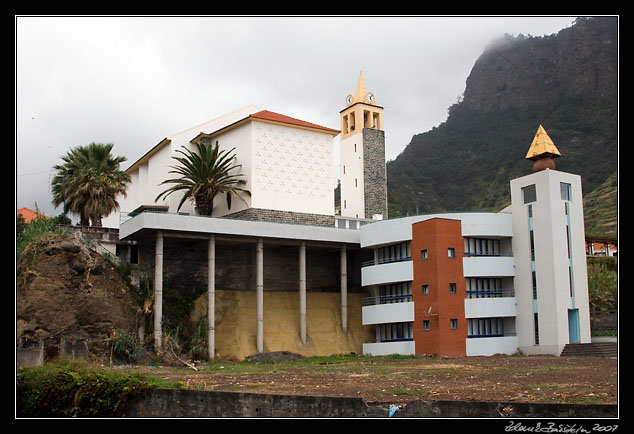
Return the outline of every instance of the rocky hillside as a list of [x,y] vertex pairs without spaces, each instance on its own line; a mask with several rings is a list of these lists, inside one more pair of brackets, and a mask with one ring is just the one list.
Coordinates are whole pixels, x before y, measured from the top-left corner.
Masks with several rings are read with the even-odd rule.
[[58,235],[51,235],[28,245],[20,257],[17,270],[17,284],[16,325],[18,342],[22,339],[35,341],[58,338],[63,335],[90,339],[107,337],[114,330],[134,331],[139,308],[132,299],[124,281],[110,262],[104,260],[72,236]]
[[510,203],[509,180],[532,172],[532,164],[524,158],[540,123],[544,127],[563,155],[556,161],[557,169],[581,175],[586,203],[586,228],[587,232],[616,233],[616,186],[618,158],[618,23],[616,17],[577,19],[573,26],[546,37],[505,36],[491,43],[475,63],[467,80],[463,100],[450,107],[447,121],[428,132],[415,135],[402,153],[387,164],[389,209],[391,217],[410,214],[444,211],[499,210]]

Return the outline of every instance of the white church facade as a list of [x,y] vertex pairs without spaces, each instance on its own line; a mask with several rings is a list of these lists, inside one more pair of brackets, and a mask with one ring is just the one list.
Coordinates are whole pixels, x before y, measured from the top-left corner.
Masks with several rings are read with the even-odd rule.
[[[126,170],[133,178],[126,197],[120,199],[121,213],[104,220],[104,225],[119,227],[119,238],[138,245],[139,267],[151,276],[154,285],[153,332],[155,347],[161,348],[164,281],[206,292],[209,357],[231,353],[232,344],[244,339],[247,353],[286,350],[308,354],[349,351],[379,354],[485,355],[503,353],[560,354],[567,343],[590,341],[590,332],[581,187],[581,177],[554,170],[552,159],[560,155],[541,126],[526,158],[538,161],[534,173],[511,181],[511,205],[500,212],[454,213],[396,218],[388,217],[383,110],[360,76],[355,93],[347,96],[339,117],[341,129],[335,129],[249,106],[163,139]],[[184,146],[193,150],[199,141],[233,149],[251,194],[228,208],[223,196],[216,199],[212,217],[199,215],[192,202],[177,210],[181,198],[174,194],[156,202],[177,150]],[[222,290],[252,297],[252,319],[232,322],[230,339],[220,340],[220,334],[228,334],[231,308],[220,308],[218,294]],[[279,327],[281,312],[266,309],[292,294],[293,324]],[[340,209],[335,210],[334,138],[340,136]],[[336,297],[336,307],[318,311],[319,299]],[[179,267],[188,271],[178,275]]]

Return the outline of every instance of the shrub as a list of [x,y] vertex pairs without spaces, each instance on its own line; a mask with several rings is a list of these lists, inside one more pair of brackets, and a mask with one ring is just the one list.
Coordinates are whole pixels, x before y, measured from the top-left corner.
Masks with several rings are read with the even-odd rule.
[[122,361],[131,363],[136,361],[136,359],[142,349],[142,345],[134,334],[123,330],[114,330],[111,335],[108,341],[108,347],[111,351],[113,356],[117,359]]
[[16,392],[16,413],[18,417],[110,417],[120,415],[126,404],[131,398],[140,394],[152,387],[143,376],[99,371],[91,367],[85,362],[63,360],[57,363],[37,367],[19,368],[17,373]]

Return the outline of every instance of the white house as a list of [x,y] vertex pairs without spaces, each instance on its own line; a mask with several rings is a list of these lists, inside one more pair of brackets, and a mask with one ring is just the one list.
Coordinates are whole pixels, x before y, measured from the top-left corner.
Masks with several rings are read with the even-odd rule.
[[[215,201],[213,215],[221,217],[232,213],[235,217],[258,219],[265,213],[287,221],[292,217],[300,219],[305,217],[334,224],[333,137],[340,133],[336,130],[257,108],[250,105],[163,139],[125,171],[131,175],[132,181],[127,192],[127,197],[119,199],[120,209],[125,212],[153,209],[176,214],[182,195],[172,194],[155,202],[156,197],[170,185],[159,185],[165,180],[175,176],[168,173],[171,167],[178,163],[172,158],[182,146],[194,150],[197,142],[217,143],[225,150],[235,148],[236,164],[241,165],[240,172],[246,181],[245,188],[252,194],[243,196],[244,202],[234,199],[229,210],[224,197],[218,196]],[[186,202],[178,212],[185,214],[197,214],[193,202]],[[118,227],[119,215],[113,214],[104,220],[104,226]]]

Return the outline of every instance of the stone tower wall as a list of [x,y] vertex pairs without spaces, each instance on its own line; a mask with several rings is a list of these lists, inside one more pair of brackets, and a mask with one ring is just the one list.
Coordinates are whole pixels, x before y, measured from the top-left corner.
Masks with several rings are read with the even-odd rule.
[[385,154],[385,134],[383,130],[371,129],[367,128],[363,130],[363,153],[364,175],[364,191],[365,213],[366,218],[370,218],[375,214],[382,214],[384,219],[388,217],[387,202],[387,184]]

